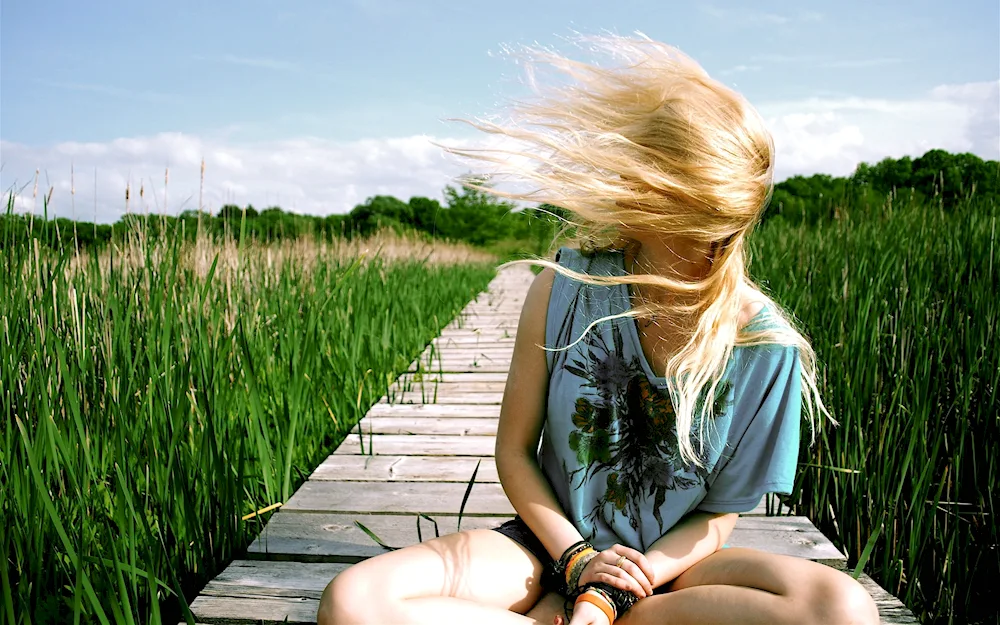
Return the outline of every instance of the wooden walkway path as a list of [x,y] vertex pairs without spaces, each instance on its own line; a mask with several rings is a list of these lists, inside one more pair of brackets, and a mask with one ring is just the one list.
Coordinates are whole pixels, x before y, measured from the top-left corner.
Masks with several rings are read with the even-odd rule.
[[[352,564],[385,551],[353,523],[359,520],[390,546],[401,547],[434,537],[434,524],[419,514],[435,519],[440,535],[455,532],[462,500],[478,461],[482,462],[462,516],[462,529],[495,527],[515,514],[500,485],[493,456],[497,423],[520,310],[533,274],[525,268],[510,268],[501,273],[436,339],[353,431],[270,520],[243,560],[236,560],[204,588],[191,606],[199,624],[314,623],[320,594],[331,579]],[[767,517],[763,505],[740,518],[728,543],[812,559],[844,570],[846,558],[806,518],[794,516]],[[878,603],[885,624],[918,623],[904,606],[865,575],[861,579]]]

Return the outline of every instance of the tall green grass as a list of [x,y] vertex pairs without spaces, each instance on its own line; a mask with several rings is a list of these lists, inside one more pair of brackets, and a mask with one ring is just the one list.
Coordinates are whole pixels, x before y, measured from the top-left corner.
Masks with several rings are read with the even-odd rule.
[[4,417],[0,425],[0,548],[6,560],[0,568],[0,622],[108,623],[176,622],[190,617],[185,602],[259,531],[268,514],[249,515],[285,500],[429,341],[495,274],[489,264],[432,265],[425,262],[353,258],[328,245],[259,246],[249,243],[147,243],[140,237],[125,246],[75,258],[71,245],[61,254],[41,244],[53,233],[37,221],[31,238],[14,241],[0,226],[0,396]]
[[809,228],[773,218],[753,239],[751,273],[766,282],[774,296],[800,320],[825,367],[821,391],[840,428],[823,428],[815,447],[802,449],[802,466],[794,496],[800,512],[810,518],[856,562],[870,544],[866,570],[889,591],[901,597],[925,623],[997,623],[995,581],[1000,575],[997,520],[1000,459],[1000,335],[1000,210],[991,202],[970,199],[951,211],[902,193],[883,205],[845,207],[832,222]]

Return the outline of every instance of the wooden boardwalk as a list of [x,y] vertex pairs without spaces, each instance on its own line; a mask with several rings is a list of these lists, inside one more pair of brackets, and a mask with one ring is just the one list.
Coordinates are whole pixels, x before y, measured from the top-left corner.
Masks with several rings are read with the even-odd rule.
[[[524,267],[506,269],[430,344],[424,354],[398,380],[352,432],[271,519],[243,559],[235,561],[204,588],[191,606],[199,624],[315,623],[320,594],[331,579],[352,564],[385,551],[353,523],[359,520],[391,547],[406,546],[435,536],[433,518],[441,535],[455,532],[464,494],[478,462],[479,471],[463,512],[462,529],[495,527],[515,514],[500,485],[493,454],[501,401],[520,310],[533,274]],[[740,518],[728,543],[815,560],[844,570],[846,558],[803,516],[765,516],[764,504]],[[861,579],[878,604],[884,624],[918,623],[904,606],[865,575]]]

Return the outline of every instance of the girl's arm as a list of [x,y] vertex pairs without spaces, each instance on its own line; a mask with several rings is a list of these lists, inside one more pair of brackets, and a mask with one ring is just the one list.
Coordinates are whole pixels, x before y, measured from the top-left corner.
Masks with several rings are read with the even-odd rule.
[[665,534],[655,541],[645,553],[648,561],[654,573],[654,577],[651,581],[654,588],[670,582],[696,563],[720,549],[731,534],[739,515],[735,513],[713,513],[694,511],[686,516]]
[[544,269],[534,280],[527,294],[520,316],[513,354],[502,403],[495,449],[495,459],[502,487],[514,508],[554,559],[558,560],[567,548],[583,539],[578,530],[566,517],[552,489],[538,465],[536,454],[546,411],[549,374],[544,348],[547,310],[554,277],[554,270]]

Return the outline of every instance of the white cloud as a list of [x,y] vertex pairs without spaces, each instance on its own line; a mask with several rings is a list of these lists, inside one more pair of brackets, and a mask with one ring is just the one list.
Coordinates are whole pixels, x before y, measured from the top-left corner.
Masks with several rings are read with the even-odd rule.
[[[431,137],[420,136],[340,142],[309,138],[236,145],[180,133],[164,133],[152,136],[123,138],[101,143],[68,142],[42,147],[0,141],[3,164],[0,180],[4,192],[19,188],[18,210],[32,209],[31,192],[36,168],[41,169],[39,195],[51,184],[55,189],[50,213],[70,217],[74,210],[78,219],[114,222],[125,212],[125,186],[131,186],[130,212],[162,212],[165,169],[170,168],[166,211],[171,214],[198,208],[201,158],[206,160],[203,206],[214,213],[223,203],[252,204],[260,209],[272,204],[296,212],[318,215],[347,212],[373,194],[384,193],[406,199],[415,195],[441,198],[444,186],[470,168],[431,143]],[[467,145],[464,140],[432,139],[453,146]],[[145,200],[140,203],[138,191],[141,184],[145,189]],[[41,212],[41,200],[37,201],[37,212]],[[75,174],[71,185],[71,166]]]
[[918,156],[935,147],[954,152],[971,152],[988,159],[1000,159],[1000,81],[941,86],[920,97],[903,99],[845,98],[813,98],[794,101],[763,103],[757,106],[775,137],[778,178],[819,172],[840,175],[850,174],[859,162],[876,162],[886,157]]
[[[115,221],[124,211],[124,191],[127,184],[133,189],[130,211],[162,211],[164,170],[169,165],[168,214],[198,207],[200,166],[203,156],[206,162],[204,206],[214,212],[225,202],[258,206],[279,205],[288,210],[317,215],[346,212],[372,195],[383,193],[406,199],[416,195],[439,198],[445,185],[470,169],[469,165],[444,153],[430,141],[461,147],[470,147],[470,140],[415,136],[342,142],[310,138],[238,144],[223,138],[205,138],[181,133],[164,133],[151,136],[122,138],[100,143],[66,142],[44,147],[0,141],[0,189],[18,189],[17,210],[41,210],[41,196],[54,186],[52,213],[71,216],[70,167],[75,167],[76,215],[78,219],[95,219],[95,169],[97,221]],[[917,156],[934,147],[956,152],[970,151],[985,158],[1000,159],[1000,81],[940,86],[922,96],[904,99],[820,98],[762,103],[757,106],[775,137],[778,179],[797,174],[826,173],[846,176],[861,162],[876,162],[886,157]],[[30,198],[36,168],[42,169],[37,203]],[[145,188],[144,205],[138,201],[139,184]]]

